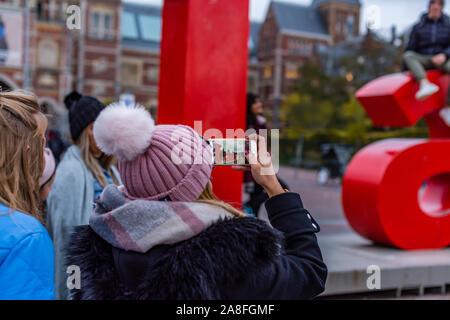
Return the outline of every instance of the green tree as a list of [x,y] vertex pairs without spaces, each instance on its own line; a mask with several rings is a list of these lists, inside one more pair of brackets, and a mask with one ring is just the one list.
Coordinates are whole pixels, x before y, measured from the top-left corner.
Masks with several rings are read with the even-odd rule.
[[281,112],[280,116],[285,128],[283,131],[284,137],[293,138],[298,138],[300,134],[311,134],[318,131],[330,128],[344,128],[345,124],[339,113],[340,106],[349,101],[349,93],[347,92],[345,79],[332,77],[324,73],[317,64],[310,62],[303,65],[300,69],[300,77],[297,83],[295,92],[286,98],[281,108]]
[[347,138],[347,142],[353,144],[357,147],[361,147],[366,144],[367,138],[367,134],[372,127],[372,123],[370,119],[367,115],[363,107],[362,107],[354,96],[351,96],[348,102],[344,104],[339,110],[339,115],[343,121],[346,125],[345,130]]
[[334,113],[333,106],[330,102],[323,100],[314,100],[310,94],[303,94],[296,92],[288,97],[285,101],[281,109],[281,120],[284,122],[285,128],[283,132],[284,137],[296,139],[302,134],[309,134],[319,130],[325,129],[330,121]]
[[381,76],[392,73],[399,72],[402,66],[402,58],[403,48],[384,40],[380,37],[369,30],[361,43],[354,43],[349,44],[347,49],[348,53],[339,58],[336,62],[342,76],[350,76],[349,82],[357,89],[361,87],[368,82]]

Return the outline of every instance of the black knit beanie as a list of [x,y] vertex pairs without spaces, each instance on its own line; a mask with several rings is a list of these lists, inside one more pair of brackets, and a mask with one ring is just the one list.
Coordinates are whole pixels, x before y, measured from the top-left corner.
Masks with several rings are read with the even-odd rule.
[[76,102],[81,99],[82,95],[76,91],[74,91],[70,93],[64,98],[64,103],[68,111],[69,109],[70,111],[70,107]]
[[73,92],[64,99],[66,105],[69,109],[69,121],[72,140],[75,142],[79,137],[85,128],[95,121],[101,111],[105,108],[104,104],[97,99],[92,97],[86,96],[82,96],[76,92]]

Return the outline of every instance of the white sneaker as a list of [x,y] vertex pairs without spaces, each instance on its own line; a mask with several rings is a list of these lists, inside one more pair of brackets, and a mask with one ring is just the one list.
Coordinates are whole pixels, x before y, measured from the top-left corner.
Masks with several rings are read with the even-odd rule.
[[416,94],[416,99],[420,101],[425,99],[437,92],[439,91],[439,87],[436,85],[427,81],[427,82],[422,83],[419,90]]
[[446,107],[442,109],[441,109],[439,113],[439,114],[442,119],[446,124],[446,125],[450,127],[450,107]]

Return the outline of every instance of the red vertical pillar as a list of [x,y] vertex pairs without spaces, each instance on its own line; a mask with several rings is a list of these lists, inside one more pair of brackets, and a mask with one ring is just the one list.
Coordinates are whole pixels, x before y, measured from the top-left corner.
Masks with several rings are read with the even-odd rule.
[[[193,127],[195,121],[202,121],[203,132],[211,128],[219,129],[225,138],[226,129],[245,129],[247,76],[248,58],[249,22],[248,16],[249,0],[164,0],[161,52],[158,124],[185,124]],[[216,167],[213,171],[214,192],[223,200],[240,204],[242,193],[242,173],[236,172],[230,168]]]

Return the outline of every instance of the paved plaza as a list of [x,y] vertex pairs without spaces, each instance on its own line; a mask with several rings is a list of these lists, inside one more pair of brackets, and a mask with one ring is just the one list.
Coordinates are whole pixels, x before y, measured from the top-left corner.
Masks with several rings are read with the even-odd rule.
[[[315,171],[293,169],[295,168],[281,167],[278,175],[288,184],[291,190],[300,194],[305,206],[320,224],[322,230],[318,237],[325,261],[330,270],[325,293],[321,297],[368,299],[450,299],[450,248],[439,250],[406,251],[374,244],[356,234],[347,223],[341,204],[341,186],[339,181],[332,181],[323,187],[317,183]],[[367,280],[370,275],[366,269],[372,265],[380,266],[381,272],[381,290],[368,290],[367,285]],[[265,214],[263,208],[261,214]]]

